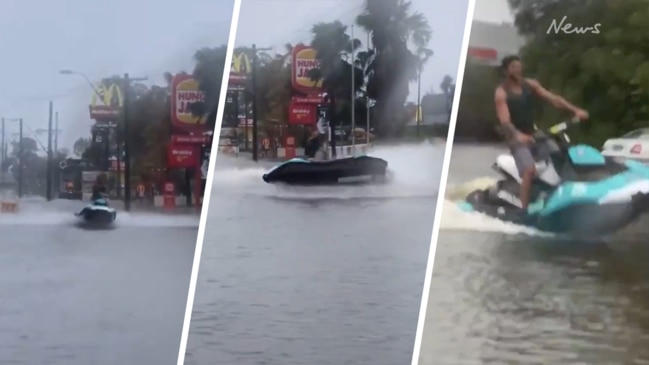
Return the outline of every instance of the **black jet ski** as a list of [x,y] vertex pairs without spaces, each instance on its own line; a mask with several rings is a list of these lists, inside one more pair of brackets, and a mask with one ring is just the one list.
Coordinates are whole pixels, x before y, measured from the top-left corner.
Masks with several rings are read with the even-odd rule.
[[513,158],[510,154],[499,155],[492,168],[503,177],[490,187],[473,191],[459,205],[464,211],[477,211],[502,220],[533,227],[546,232],[578,234],[608,234],[627,226],[641,214],[649,210],[649,167],[635,161],[619,161],[605,157],[595,148],[585,145],[571,145],[566,130],[577,122],[559,123],[545,131],[536,131],[533,150],[537,164],[537,177],[533,185],[530,202],[527,210],[523,210],[519,197],[521,179]]
[[280,183],[292,185],[325,185],[348,184],[360,184],[383,183],[387,181],[388,175],[388,162],[380,158],[365,156],[359,156],[325,161],[315,161],[299,158],[295,158],[285,162],[275,167],[263,175],[263,180],[267,183]]
[[109,207],[107,198],[100,198],[92,201],[78,213],[74,215],[80,218],[80,223],[85,226],[96,227],[108,227],[112,225],[116,219],[116,210],[110,207]]

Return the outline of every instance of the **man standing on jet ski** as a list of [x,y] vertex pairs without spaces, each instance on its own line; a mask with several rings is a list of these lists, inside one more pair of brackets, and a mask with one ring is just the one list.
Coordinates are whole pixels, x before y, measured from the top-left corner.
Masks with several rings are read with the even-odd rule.
[[94,201],[96,200],[105,198],[107,194],[107,189],[105,183],[104,184],[105,175],[101,174],[99,175],[98,175],[93,185],[92,189],[92,193],[91,200]]
[[310,135],[307,139],[304,146],[305,152],[306,157],[310,159],[314,159],[320,149],[321,145],[320,134],[317,129],[312,130]]
[[570,103],[560,96],[553,93],[544,88],[539,82],[522,76],[523,69],[521,59],[517,56],[513,55],[503,58],[501,65],[501,69],[504,74],[504,81],[495,89],[495,105],[498,118],[518,170],[522,179],[520,186],[520,199],[522,208],[525,212],[529,204],[531,187],[536,174],[535,160],[531,148],[534,142],[533,136],[535,129],[533,103],[535,97],[539,97],[559,109],[563,109],[574,113],[575,118],[579,120],[588,120],[588,113]]
[[[107,194],[107,190],[106,186],[104,182],[104,175],[98,175],[92,187],[91,203],[101,199],[105,199]],[[81,216],[89,209],[86,205],[80,212],[76,213],[77,216]]]

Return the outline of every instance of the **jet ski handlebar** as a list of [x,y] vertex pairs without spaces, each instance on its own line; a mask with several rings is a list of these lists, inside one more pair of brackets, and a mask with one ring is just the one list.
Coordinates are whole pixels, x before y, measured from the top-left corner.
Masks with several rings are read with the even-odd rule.
[[548,128],[547,133],[551,135],[558,135],[565,132],[566,130],[572,126],[576,125],[580,123],[579,119],[574,118],[570,120],[568,120],[568,121],[556,124]]
[[563,133],[570,128],[570,127],[580,123],[580,120],[576,119],[572,119],[567,121],[556,124],[544,130],[540,129],[535,132],[534,137],[536,140],[540,140],[561,135]]

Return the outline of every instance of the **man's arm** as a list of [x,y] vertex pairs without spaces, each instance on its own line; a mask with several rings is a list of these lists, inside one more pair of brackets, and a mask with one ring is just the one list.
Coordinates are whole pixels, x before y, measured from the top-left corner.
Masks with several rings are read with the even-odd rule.
[[581,111],[578,107],[574,106],[562,97],[553,93],[546,89],[536,80],[530,79],[526,79],[527,84],[528,84],[536,95],[545,100],[557,108],[566,110],[576,114]]
[[498,87],[495,91],[495,105],[497,117],[499,121],[506,138],[507,139],[511,139],[515,137],[518,132],[511,122],[511,118],[507,104],[507,97],[505,92],[502,87]]

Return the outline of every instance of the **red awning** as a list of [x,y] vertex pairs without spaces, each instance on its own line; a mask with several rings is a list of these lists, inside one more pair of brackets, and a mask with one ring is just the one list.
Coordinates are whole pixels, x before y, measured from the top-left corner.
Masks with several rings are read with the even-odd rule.
[[491,61],[496,61],[498,57],[498,53],[496,49],[491,48],[479,47],[468,47],[468,53],[469,57],[476,59]]

